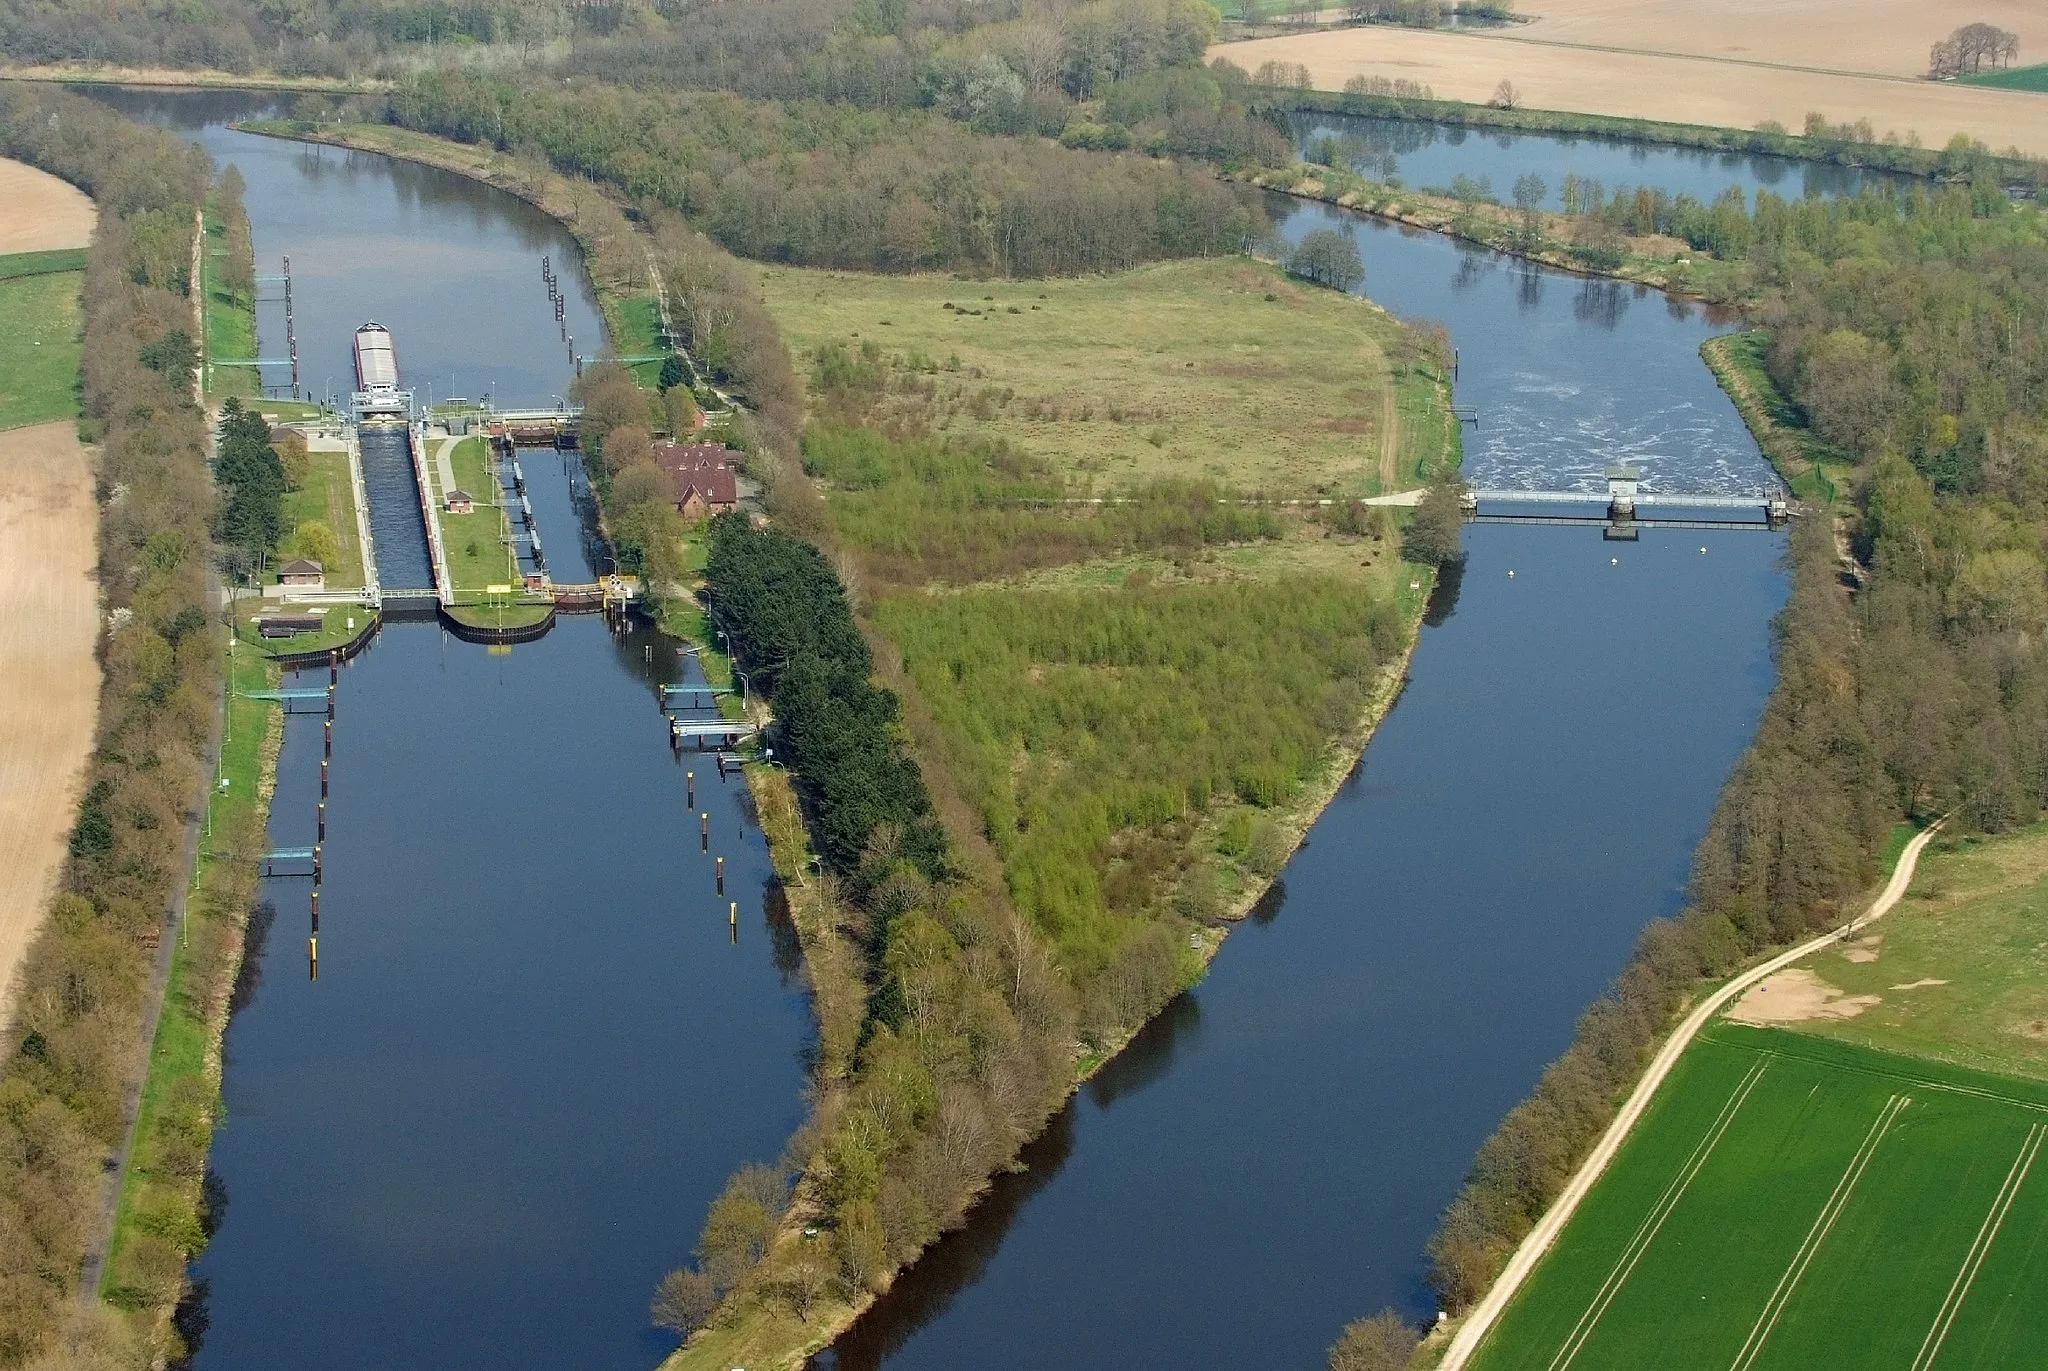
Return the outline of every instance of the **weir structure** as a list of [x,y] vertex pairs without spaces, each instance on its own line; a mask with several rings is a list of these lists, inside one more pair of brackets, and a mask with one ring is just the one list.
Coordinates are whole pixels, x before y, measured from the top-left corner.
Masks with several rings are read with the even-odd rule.
[[1780,526],[1792,516],[1792,506],[1783,490],[1764,490],[1732,495],[1642,491],[1644,472],[1639,468],[1619,463],[1604,472],[1607,486],[1604,513],[1570,514],[1564,507],[1600,507],[1603,498],[1596,492],[1499,489],[1471,489],[1462,497],[1466,519],[1483,523],[1535,523],[1601,527],[1606,539],[1634,540],[1640,526],[1768,529]]

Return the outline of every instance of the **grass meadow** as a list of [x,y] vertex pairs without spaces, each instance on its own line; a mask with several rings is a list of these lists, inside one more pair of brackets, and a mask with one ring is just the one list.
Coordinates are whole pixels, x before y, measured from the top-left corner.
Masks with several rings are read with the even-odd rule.
[[2036,1367],[2048,1336],[2048,1185],[2048,1084],[2013,1080],[1786,1031],[1722,1023],[1708,1030],[1684,1057],[1645,1118],[1473,1361],[1480,1371],[1771,1370],[1820,1367]]
[[[326,583],[331,589],[364,586],[365,575],[355,515],[352,480],[347,453],[323,450],[308,452],[308,475],[304,487],[286,492],[282,500],[287,531],[305,522],[324,524],[335,536],[337,555],[326,568]],[[269,573],[269,579],[275,580],[275,569]]]
[[82,340],[80,293],[83,272],[37,270],[35,274],[19,274],[25,259],[51,257],[57,254],[39,253],[0,257],[0,430],[72,417],[78,413],[77,389]]
[[2002,1074],[2048,1081],[2048,823],[1995,839],[1961,839],[1925,853],[1907,897],[1865,940],[1818,954],[1801,964],[1846,996],[1874,996],[1877,1002],[1853,1017],[1809,1019],[1795,1026],[1801,1032]]
[[1275,497],[1368,495],[1419,484],[1419,468],[1441,460],[1457,435],[1443,425],[1442,376],[1395,321],[1368,301],[1295,282],[1267,264],[1234,258],[1170,262],[1111,276],[1059,280],[975,281],[946,276],[885,276],[779,267],[762,270],[763,294],[803,371],[822,344],[878,344],[922,417],[935,412],[943,434],[1008,440],[1053,463],[1061,475],[1101,490],[1128,489],[1160,477],[1199,480]]

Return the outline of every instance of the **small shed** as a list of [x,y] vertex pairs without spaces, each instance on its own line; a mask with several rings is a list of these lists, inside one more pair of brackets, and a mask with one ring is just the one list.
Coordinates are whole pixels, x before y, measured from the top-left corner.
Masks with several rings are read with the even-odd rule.
[[474,512],[474,497],[459,489],[448,491],[446,498],[446,511],[451,514],[465,515]]
[[281,586],[319,590],[324,589],[324,567],[319,561],[308,559],[297,559],[285,563],[279,568],[278,581]]

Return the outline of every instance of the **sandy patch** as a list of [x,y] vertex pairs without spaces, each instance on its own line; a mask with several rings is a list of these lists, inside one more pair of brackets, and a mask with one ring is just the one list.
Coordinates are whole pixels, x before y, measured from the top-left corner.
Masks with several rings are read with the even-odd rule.
[[[1484,103],[1504,78],[1515,83],[1525,107],[1748,129],[1768,118],[1798,131],[1810,110],[1840,122],[1868,118],[1877,134],[1916,132],[1924,144],[1938,147],[1959,131],[2001,150],[2014,146],[2031,155],[2048,154],[2048,96],[1845,71],[1841,57],[1820,63],[1827,71],[1757,64],[1757,57],[1674,55],[1669,43],[1652,52],[1615,51],[1538,41],[1546,22],[1514,28],[1511,35],[1412,30],[1386,26],[1343,29],[1218,45],[1209,51],[1252,71],[1267,60],[1304,64],[1318,90],[1337,91],[1355,74],[1421,81],[1439,97]],[[1934,31],[1916,39],[1923,65],[1928,46],[1968,18],[1932,17]],[[1658,22],[1680,17],[1700,23],[1692,6],[1655,5]],[[1723,19],[1722,41],[1749,41],[1738,20]],[[2048,49],[2048,33],[2031,46],[2023,37],[2022,60]],[[1705,13],[1725,12],[1726,6],[1707,5]],[[2036,5],[2035,29],[2045,23]]]
[[1800,1022],[1815,1019],[1849,1019],[1882,1002],[1876,995],[1847,996],[1809,970],[1793,967],[1766,978],[1741,996],[1726,1013],[1730,1020],[1760,1026]]
[[1872,935],[1845,945],[1842,955],[1848,962],[1864,964],[1874,962],[1879,959],[1883,935]]
[[1944,986],[1950,983],[1947,979],[1931,978],[1922,978],[1912,982],[1893,985],[1887,988],[1892,991],[1908,991],[1928,987]]
[[100,677],[93,653],[98,627],[97,589],[93,578],[96,520],[90,466],[70,420],[0,432],[0,1024],[10,1016],[15,971],[39,924],[57,877],[93,736]]
[[0,159],[0,254],[86,247],[95,224],[96,212],[92,201],[73,185],[43,171],[18,162]]

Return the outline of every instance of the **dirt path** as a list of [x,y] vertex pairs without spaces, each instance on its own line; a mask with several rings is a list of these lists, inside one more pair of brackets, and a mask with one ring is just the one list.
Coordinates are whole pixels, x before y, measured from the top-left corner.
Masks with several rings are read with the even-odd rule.
[[97,218],[94,205],[82,191],[55,176],[18,162],[0,159],[0,255],[82,247],[88,243]]
[[1462,1371],[1495,1323],[1548,1250],[1647,1109],[1655,1093],[1700,1030],[1737,997],[1757,983],[1817,951],[1856,932],[1888,913],[1906,893],[1922,851],[1941,825],[1938,821],[1907,843],[1886,886],[1861,916],[1838,928],[1788,950],[1727,982],[1693,1009],[1664,1043],[1604,1135],[1530,1234],[1521,1243],[1500,1276],[1457,1331],[1438,1371]]
[[97,588],[94,580],[96,515],[91,467],[69,420],[0,432],[0,1026],[11,1018],[15,973],[38,928],[59,872],[95,727],[100,676],[93,654],[98,628]]
[[[1810,110],[1842,123],[1868,118],[1878,135],[1915,133],[1926,146],[1939,147],[1960,131],[1999,151],[2015,145],[2028,155],[2048,155],[2048,98],[2039,94],[1912,79],[1895,71],[1847,71],[1847,57],[1818,59],[1810,70],[1773,59],[1773,52],[1755,47],[1741,53],[1690,52],[1663,41],[1633,49],[1619,27],[1607,38],[1593,25],[1548,29],[1547,21],[1488,33],[1415,30],[1382,25],[1311,32],[1216,45],[1208,53],[1253,71],[1266,61],[1304,64],[1317,90],[1338,91],[1354,75],[1420,81],[1440,98],[1486,103],[1502,80],[1513,82],[1523,107],[1744,129],[1770,119],[1798,132]],[[1936,19],[1919,46],[1923,66],[1927,46],[1963,20]],[[1783,50],[1803,55],[1807,49],[1788,44]]]

